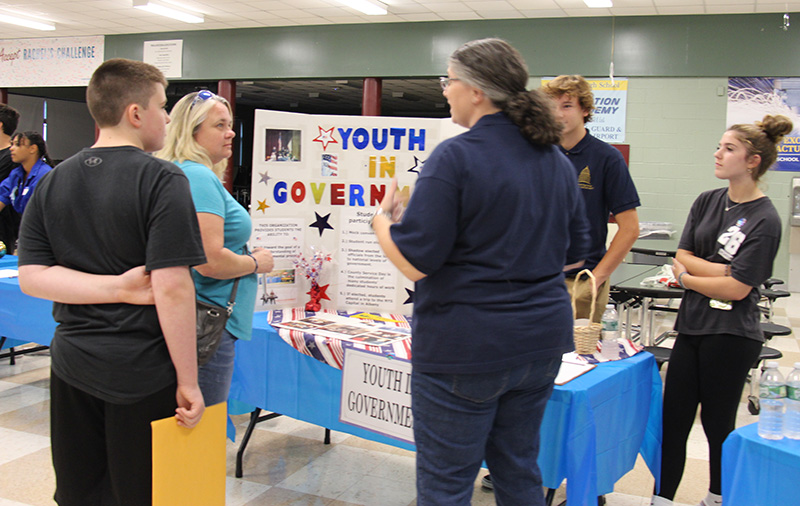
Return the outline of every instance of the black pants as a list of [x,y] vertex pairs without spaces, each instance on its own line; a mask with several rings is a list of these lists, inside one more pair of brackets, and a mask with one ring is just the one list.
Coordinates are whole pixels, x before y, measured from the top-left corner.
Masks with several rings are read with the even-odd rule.
[[679,334],[671,353],[665,385],[663,412],[663,434],[660,496],[673,500],[685,467],[687,440],[695,418],[698,404],[701,404],[701,422],[709,444],[710,492],[721,495],[721,462],[722,444],[728,435],[735,427],[736,414],[747,374],[757,359],[763,343],[751,339],[730,335],[718,335],[696,336]]
[[146,506],[152,503],[152,472],[151,421],[173,416],[176,408],[176,386],[172,385],[133,404],[111,404],[71,386],[56,376],[51,369],[51,437],[53,462],[56,474],[55,500],[61,506]]

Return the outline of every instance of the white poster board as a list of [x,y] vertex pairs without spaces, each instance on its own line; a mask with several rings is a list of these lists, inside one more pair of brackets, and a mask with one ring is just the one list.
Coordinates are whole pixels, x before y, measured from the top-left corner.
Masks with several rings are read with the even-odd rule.
[[259,276],[258,310],[303,305],[309,298],[310,282],[294,264],[299,253],[309,258],[315,251],[330,254],[332,261],[323,263],[318,283],[327,298],[321,300],[322,308],[364,311],[384,311],[405,314],[412,312],[413,283],[404,278],[382,253],[368,223],[392,179],[397,177],[400,191],[410,196],[420,170],[435,146],[443,139],[463,131],[448,119],[432,119],[313,115],[258,110],[255,115],[251,212],[254,229],[251,246],[271,249],[275,262],[274,272]]
[[10,39],[0,40],[0,87],[87,86],[93,72],[104,60],[104,36],[32,39]]
[[342,391],[340,405],[340,421],[408,442],[413,444],[413,418],[411,410],[411,362],[400,359],[391,359],[382,355],[348,347],[345,351],[342,379]]

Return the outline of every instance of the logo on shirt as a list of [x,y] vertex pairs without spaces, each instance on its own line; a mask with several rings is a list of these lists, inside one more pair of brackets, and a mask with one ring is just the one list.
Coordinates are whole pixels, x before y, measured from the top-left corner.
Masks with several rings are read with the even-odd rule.
[[90,167],[94,167],[99,165],[104,161],[100,158],[95,156],[91,156],[84,161],[84,164]]
[[594,189],[591,183],[591,174],[588,166],[586,166],[580,173],[578,178],[579,188],[583,189],[592,190]]
[[746,223],[746,219],[742,218],[737,221],[737,224],[730,227],[723,233],[719,237],[717,242],[722,246],[717,253],[723,258],[730,261],[736,254],[739,248],[746,238],[746,234],[741,231],[741,227]]

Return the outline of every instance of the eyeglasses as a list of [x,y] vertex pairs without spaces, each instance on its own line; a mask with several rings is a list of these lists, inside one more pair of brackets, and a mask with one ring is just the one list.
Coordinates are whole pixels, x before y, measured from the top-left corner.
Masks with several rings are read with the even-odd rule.
[[439,79],[442,90],[446,90],[453,81],[459,81],[462,79],[456,78],[444,77],[440,77]]
[[202,90],[197,93],[190,106],[189,110],[191,111],[196,104],[200,103],[218,96],[212,92],[208,90]]

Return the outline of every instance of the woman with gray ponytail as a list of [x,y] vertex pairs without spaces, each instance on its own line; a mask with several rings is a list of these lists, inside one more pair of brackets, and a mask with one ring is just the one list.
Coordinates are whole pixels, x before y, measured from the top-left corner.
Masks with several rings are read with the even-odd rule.
[[574,168],[556,146],[560,135],[549,98],[526,90],[528,70],[520,54],[504,40],[486,39],[465,43],[450,56],[447,76],[440,79],[454,122],[470,130],[439,145],[424,164],[401,222],[394,222],[396,184],[392,184],[373,219],[372,225],[387,258],[415,283],[412,352],[412,404],[417,455],[417,505],[469,505],[477,474],[484,459],[493,471],[497,505],[544,505],[541,474],[537,465],[540,423],[564,352],[572,351],[572,312],[562,272],[566,264],[579,265],[587,252],[588,230]]

